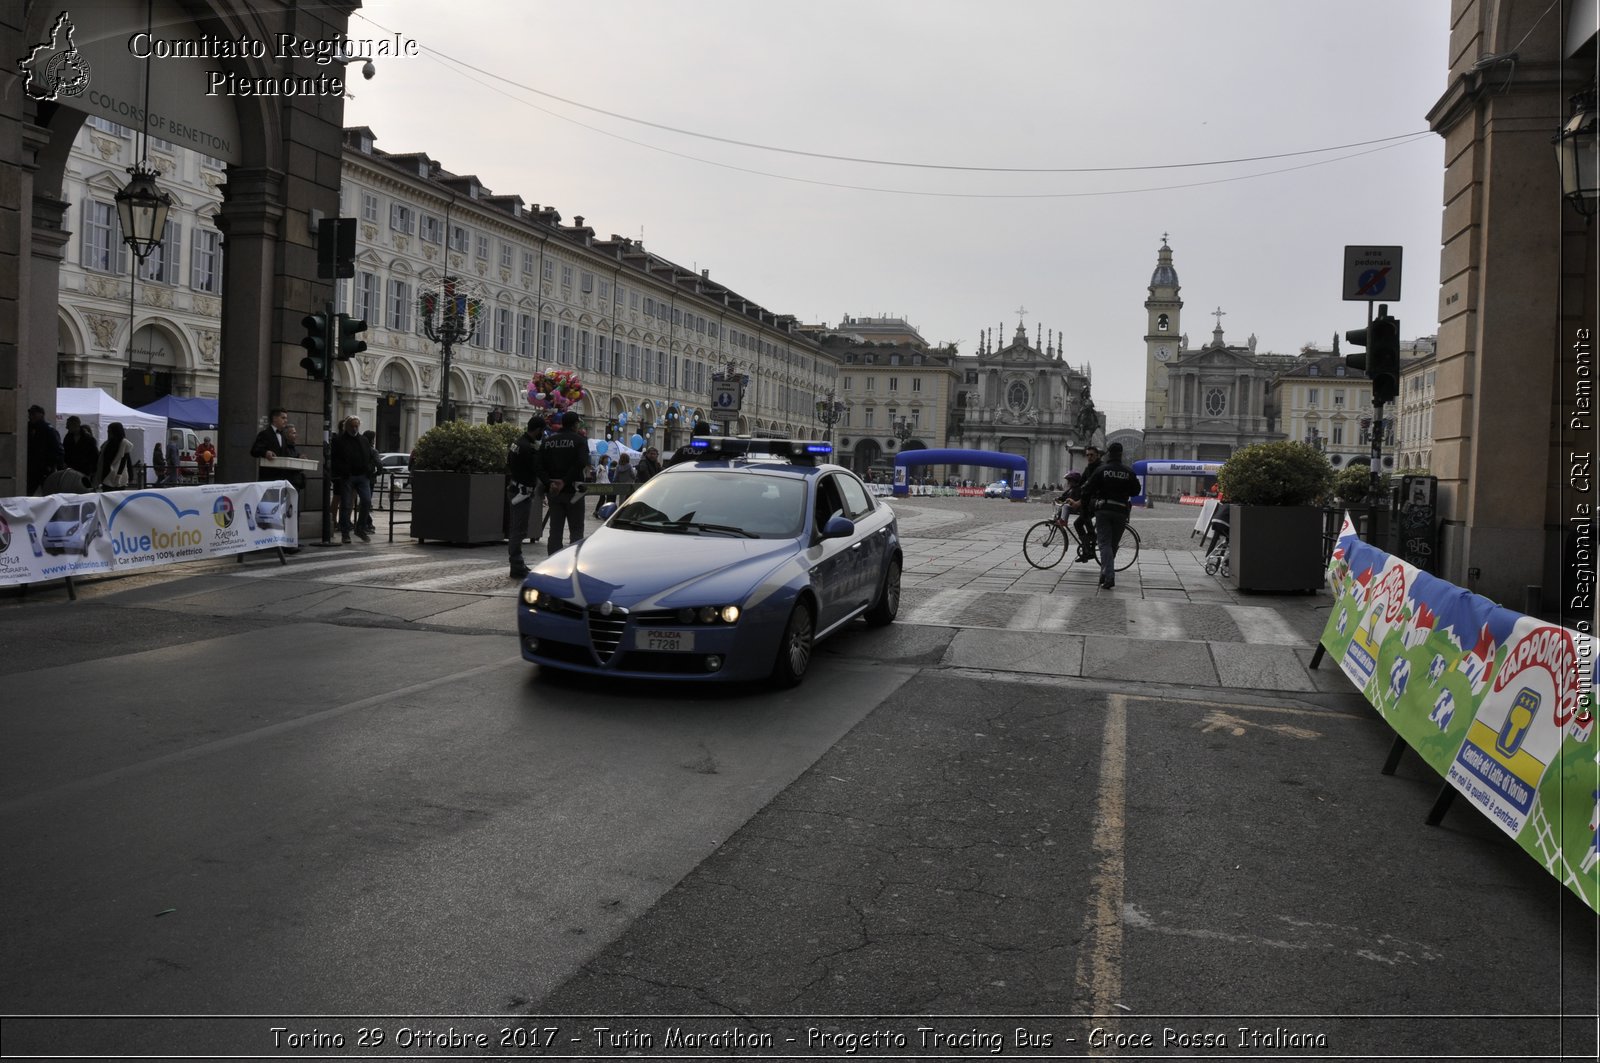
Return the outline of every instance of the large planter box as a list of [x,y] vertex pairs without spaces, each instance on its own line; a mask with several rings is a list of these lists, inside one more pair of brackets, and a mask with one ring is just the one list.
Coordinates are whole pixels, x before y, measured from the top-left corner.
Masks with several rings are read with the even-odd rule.
[[499,473],[481,474],[438,471],[413,471],[411,475],[412,507],[410,535],[419,541],[435,540],[461,544],[493,543],[504,540],[505,475]]
[[1323,511],[1316,506],[1233,506],[1230,515],[1230,567],[1233,584],[1238,590],[1270,593],[1315,592],[1323,587],[1325,580],[1325,563],[1323,555]]

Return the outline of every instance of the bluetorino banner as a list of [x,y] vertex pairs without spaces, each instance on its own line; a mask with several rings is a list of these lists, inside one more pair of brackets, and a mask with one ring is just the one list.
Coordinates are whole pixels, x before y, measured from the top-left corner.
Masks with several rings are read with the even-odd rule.
[[263,549],[297,546],[298,493],[286,480],[254,483],[188,486],[163,489],[0,498],[0,585],[29,583],[75,575],[117,573]]
[[1328,568],[1336,600],[1320,643],[1396,732],[1461,794],[1592,908],[1600,910],[1600,770],[1594,731],[1596,639],[1520,614],[1420,570],[1358,539],[1348,515]]

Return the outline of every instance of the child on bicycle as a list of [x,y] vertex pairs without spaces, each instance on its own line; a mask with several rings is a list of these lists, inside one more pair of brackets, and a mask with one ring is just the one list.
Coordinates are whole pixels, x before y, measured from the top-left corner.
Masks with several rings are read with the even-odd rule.
[[1065,491],[1056,499],[1057,505],[1066,505],[1067,511],[1077,515],[1073,522],[1077,530],[1079,547],[1076,559],[1080,563],[1093,560],[1092,545],[1094,539],[1090,515],[1082,506],[1082,487],[1085,477],[1084,473],[1075,470],[1068,473]]

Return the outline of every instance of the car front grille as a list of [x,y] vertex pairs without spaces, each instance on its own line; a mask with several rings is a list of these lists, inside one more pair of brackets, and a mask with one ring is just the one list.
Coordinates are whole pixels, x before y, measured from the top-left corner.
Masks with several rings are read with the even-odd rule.
[[628,621],[628,613],[624,610],[615,610],[608,616],[601,613],[598,607],[590,607],[588,615],[588,623],[591,640],[595,654],[602,665],[608,663],[619,647]]

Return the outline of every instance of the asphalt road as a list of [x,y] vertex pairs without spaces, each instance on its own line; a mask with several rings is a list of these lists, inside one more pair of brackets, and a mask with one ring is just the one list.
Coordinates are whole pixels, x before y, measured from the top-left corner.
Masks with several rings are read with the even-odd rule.
[[[285,1057],[443,1054],[844,1056],[958,1054],[1238,1057],[1595,1058],[1595,916],[1483,819],[1460,807],[1437,829],[1422,823],[1440,780],[1409,756],[1395,777],[1378,775],[1391,733],[1351,696],[1108,682],[986,666],[957,651],[966,633],[939,617],[830,639],[805,685],[791,693],[541,680],[517,659],[500,559],[484,553],[483,596],[449,589],[454,553],[398,546],[326,566],[225,565],[87,585],[76,604],[50,594],[0,600],[0,845],[4,846],[0,987],[5,1054]],[[909,501],[906,524],[928,539],[1006,542],[1044,507],[982,500]],[[1147,547],[1187,549],[1192,514],[1158,510],[1139,519]],[[987,645],[1004,654],[1006,617],[993,617]],[[485,1048],[446,1041],[482,1032]]]

